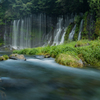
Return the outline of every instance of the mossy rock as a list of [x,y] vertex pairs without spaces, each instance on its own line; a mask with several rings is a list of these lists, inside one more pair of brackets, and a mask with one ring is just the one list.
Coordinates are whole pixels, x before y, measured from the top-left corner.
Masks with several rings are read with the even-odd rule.
[[24,55],[15,54],[11,54],[9,57],[9,59],[20,60],[25,60],[26,62],[26,57],[25,59]]
[[2,56],[0,56],[0,61],[4,61],[6,59]]
[[6,59],[4,60],[8,60],[9,58],[9,56],[8,55],[4,55],[2,56]]
[[2,55],[4,56],[0,56],[0,61],[8,60],[9,59],[8,55]]
[[58,63],[66,66],[75,67],[82,68],[83,67],[83,63],[82,62],[78,57],[77,55],[77,57],[69,54],[67,53],[65,54],[59,54],[56,58],[56,62],[58,62]]
[[48,58],[52,57],[48,54],[44,56],[44,58]]

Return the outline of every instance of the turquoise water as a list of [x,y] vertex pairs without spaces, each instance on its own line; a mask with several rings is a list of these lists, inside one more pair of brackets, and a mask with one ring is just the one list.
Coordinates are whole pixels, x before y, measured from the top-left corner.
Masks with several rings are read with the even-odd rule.
[[[81,69],[68,67],[60,65],[55,62],[53,58],[44,58],[41,56],[26,56],[26,61],[17,60],[13,60],[1,61],[0,64],[0,90],[3,90],[1,91],[0,92],[0,100],[100,100],[100,72],[99,70],[85,69]],[[11,54],[8,52],[0,52],[0,55],[5,54]]]

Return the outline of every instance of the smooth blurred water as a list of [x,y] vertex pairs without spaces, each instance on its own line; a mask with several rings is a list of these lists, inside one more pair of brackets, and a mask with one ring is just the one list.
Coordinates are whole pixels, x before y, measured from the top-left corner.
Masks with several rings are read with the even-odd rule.
[[[73,68],[60,65],[55,62],[53,58],[43,58],[43,56],[26,56],[26,61],[17,60],[13,60],[1,61],[0,64],[0,90],[3,90],[1,91],[0,92],[0,100],[100,100],[100,72],[99,70],[83,69]],[[0,55],[4,54],[6,52],[0,52]],[[11,53],[7,53],[5,54],[9,54]]]

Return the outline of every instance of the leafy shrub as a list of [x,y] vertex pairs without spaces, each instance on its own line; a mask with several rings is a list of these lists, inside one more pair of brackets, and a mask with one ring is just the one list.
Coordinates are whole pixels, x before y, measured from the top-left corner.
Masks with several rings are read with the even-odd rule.
[[32,49],[30,48],[26,48],[22,50],[18,53],[24,54],[27,54],[28,51]]
[[78,47],[82,46],[86,46],[92,43],[90,42],[92,41],[85,40],[80,40],[76,42],[76,46]]
[[34,48],[32,49],[31,49],[25,54],[32,55],[36,55],[38,52],[38,50]]
[[50,46],[45,46],[47,47],[43,47],[41,50],[42,53],[46,53],[50,52]]
[[81,20],[81,16],[77,15],[78,16],[75,16],[74,22],[78,24],[79,24]]

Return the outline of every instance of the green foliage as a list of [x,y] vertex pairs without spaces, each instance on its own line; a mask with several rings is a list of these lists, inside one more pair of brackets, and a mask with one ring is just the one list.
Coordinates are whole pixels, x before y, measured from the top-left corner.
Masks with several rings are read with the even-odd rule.
[[79,33],[80,25],[82,18],[82,17],[78,15],[78,16],[75,17],[74,22],[76,23],[76,27],[74,36],[73,40],[77,40],[78,38]]
[[74,38],[73,40],[77,40],[78,38],[79,33],[79,29],[80,27],[79,26],[81,25],[77,24],[76,27],[75,31]]
[[[93,66],[96,66],[97,69],[97,67],[100,68],[100,40],[98,39],[99,40],[92,41],[86,40],[82,40],[75,42],[76,41],[72,42],[69,42],[69,43],[56,46],[48,46],[44,47],[32,48],[31,50],[31,48],[20,50],[16,50],[12,52],[15,53],[19,53],[31,55],[37,55],[41,54],[45,55],[48,54],[53,57],[56,58],[56,61],[61,64],[66,65],[77,67],[73,65],[77,64],[75,65],[79,66],[83,66],[82,65],[81,63],[74,63],[76,62],[80,59],[79,58],[84,62]],[[75,45],[78,45],[76,48]]]
[[87,33],[88,35],[87,26],[87,22],[88,18],[87,20],[88,13],[87,11],[84,15],[83,19],[84,21],[83,29],[82,34],[82,39],[88,39]]
[[100,46],[100,41],[99,43],[100,40],[96,41],[98,40],[94,41],[89,41],[90,45],[85,47],[80,47],[77,49],[77,53],[82,55],[83,59],[84,57],[85,62],[91,65],[100,67],[100,48],[99,50]]
[[100,37],[100,18],[97,18],[96,20],[95,27],[95,31],[94,38]]
[[98,16],[98,13],[100,13],[100,0],[88,0],[89,5],[91,9],[91,12],[96,12]]
[[[56,14],[56,15],[69,13],[74,12],[78,13],[87,11],[89,7],[89,5],[86,0],[2,0],[2,2],[0,2],[0,19],[6,19],[8,21],[12,20],[16,18],[22,17],[30,14],[39,13],[45,13],[50,15],[53,14],[53,15]],[[84,5],[86,6],[84,9]]]
[[80,40],[76,42],[76,46],[80,47],[81,46],[87,46],[92,43],[90,42],[92,41],[86,40]]
[[34,55],[40,52],[38,51],[40,50],[33,48],[34,49],[28,48],[20,50],[14,50],[13,53],[15,54],[16,53],[21,54]]
[[76,16],[75,17],[74,22],[77,24],[79,24],[82,18],[80,18],[82,17],[78,15]]
[[34,48],[26,52],[26,54],[31,55],[36,55],[39,51],[36,49]]
[[47,53],[50,52],[50,46],[49,45],[47,46],[42,48],[41,52],[43,53]]

